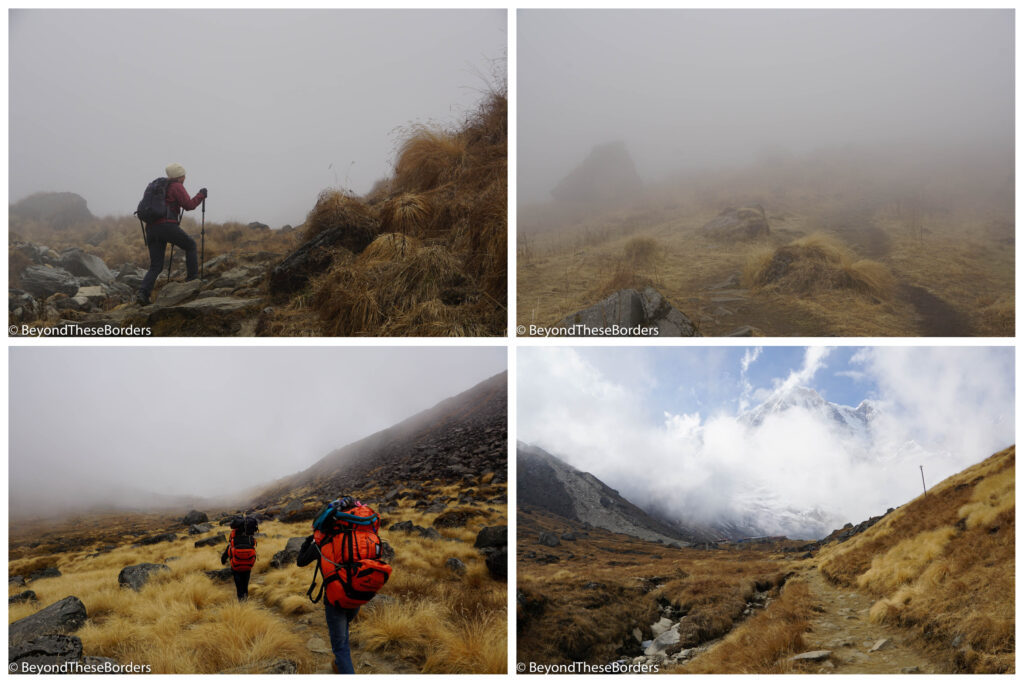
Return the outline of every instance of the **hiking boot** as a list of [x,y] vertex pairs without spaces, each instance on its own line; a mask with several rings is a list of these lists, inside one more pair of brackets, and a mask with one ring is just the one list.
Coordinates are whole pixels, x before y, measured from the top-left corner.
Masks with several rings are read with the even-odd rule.
[[332,670],[334,674],[340,674],[336,661],[332,660],[331,664],[332,666]]
[[147,306],[151,304],[148,293],[140,291],[136,295],[135,302],[142,306]]

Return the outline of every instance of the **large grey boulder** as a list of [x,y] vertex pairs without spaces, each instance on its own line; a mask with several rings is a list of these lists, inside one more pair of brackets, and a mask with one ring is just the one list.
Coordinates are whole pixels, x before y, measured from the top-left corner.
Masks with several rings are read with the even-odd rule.
[[115,276],[101,259],[94,255],[88,254],[77,248],[72,248],[61,252],[61,266],[69,272],[79,277],[94,278],[105,285],[115,282]]
[[80,288],[77,279],[64,268],[39,265],[30,265],[23,270],[20,276],[21,288],[35,297],[43,299],[58,293],[63,293],[70,297],[74,296]]
[[9,644],[13,645],[23,643],[44,635],[73,632],[82,626],[87,618],[86,607],[76,596],[69,596],[46,607],[31,615],[9,624]]
[[[77,661],[82,657],[83,651],[82,642],[78,637],[65,635],[48,634],[10,646],[8,655],[10,664],[28,665],[35,666],[50,664],[58,664],[68,661]],[[9,668],[10,673],[16,673],[22,669],[16,670]]]
[[305,537],[293,537],[288,539],[285,548],[279,552],[275,553],[270,563],[272,567],[279,569],[294,564],[298,556],[300,550],[305,540]]
[[635,336],[664,337],[700,336],[696,328],[688,317],[669,303],[661,294],[651,287],[647,287],[642,292],[632,289],[620,290],[597,304],[568,316],[558,323],[557,327],[562,328],[564,336]]
[[143,538],[136,542],[136,545],[144,546],[145,545],[152,545],[164,542],[172,542],[178,539],[174,533],[165,533]]
[[634,163],[627,150],[624,143],[620,141],[595,146],[584,161],[559,182],[551,194],[558,201],[605,205],[632,198],[639,194],[643,185]]
[[538,540],[540,544],[551,547],[555,547],[561,544],[560,540],[557,534],[550,532],[541,532]]
[[9,206],[9,213],[11,217],[15,217],[38,220],[58,229],[62,229],[78,223],[85,223],[95,219],[89,210],[85,199],[79,195],[69,192],[38,192]]
[[495,548],[507,546],[508,529],[507,525],[499,525],[501,526],[484,527],[478,534],[474,546],[476,548]]
[[192,510],[181,519],[183,525],[196,525],[205,523],[209,521],[208,515],[204,512],[196,510]]
[[733,241],[748,240],[769,235],[769,226],[764,209],[759,206],[754,207],[730,208],[723,211],[716,217],[702,227],[702,232],[711,238]]
[[164,571],[170,571],[170,567],[164,564],[144,563],[123,568],[119,574],[118,579],[119,586],[128,587],[138,592],[149,580],[152,574]]
[[210,532],[213,527],[209,524],[192,524],[188,530],[188,535],[198,535]]
[[651,644],[645,649],[644,654],[648,656],[659,655],[663,655],[672,646],[680,643],[680,635],[678,629],[673,628],[663,632],[655,638]]

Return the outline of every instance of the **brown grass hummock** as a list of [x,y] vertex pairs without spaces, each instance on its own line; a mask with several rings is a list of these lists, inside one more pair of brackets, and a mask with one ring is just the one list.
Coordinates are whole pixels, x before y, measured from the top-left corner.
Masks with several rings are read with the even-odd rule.
[[851,251],[836,238],[818,232],[773,250],[769,249],[758,250],[748,261],[743,274],[744,283],[749,287],[770,288],[781,292],[806,295],[828,290],[848,290],[867,294],[884,300],[891,296],[895,281],[888,269],[880,263],[865,259],[856,260]]

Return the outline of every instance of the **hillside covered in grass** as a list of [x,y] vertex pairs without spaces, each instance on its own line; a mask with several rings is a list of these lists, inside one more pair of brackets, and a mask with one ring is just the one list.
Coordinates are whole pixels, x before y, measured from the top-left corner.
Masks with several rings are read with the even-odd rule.
[[819,556],[821,573],[832,583],[861,590],[876,598],[869,615],[872,622],[894,625],[907,631],[956,672],[985,673],[1014,672],[1015,664],[1015,447],[1010,447],[946,480],[849,541],[824,548]]

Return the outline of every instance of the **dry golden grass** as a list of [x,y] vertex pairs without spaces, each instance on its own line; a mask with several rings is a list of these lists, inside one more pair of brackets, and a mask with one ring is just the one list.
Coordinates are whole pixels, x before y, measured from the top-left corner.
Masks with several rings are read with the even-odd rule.
[[491,336],[503,334],[506,326],[507,272],[507,103],[504,94],[492,93],[458,130],[444,131],[415,126],[400,149],[393,179],[379,183],[364,202],[350,197],[336,200],[355,207],[389,233],[416,239],[382,242],[353,261],[342,257],[333,258],[331,267],[311,281],[309,290],[297,294],[286,308],[273,314],[263,332],[273,334],[298,334],[304,327],[325,335],[366,336]]
[[[916,336],[942,334],[922,317],[930,313],[906,288],[911,285],[928,291],[965,320],[956,333],[983,336],[1012,336],[1014,332],[1014,250],[981,230],[979,208],[965,204],[928,217],[925,237],[911,235],[901,223],[872,208],[872,198],[851,199],[838,165],[825,172],[794,173],[784,181],[774,173],[706,173],[682,182],[649,189],[642,204],[603,211],[586,212],[557,204],[518,207],[519,257],[517,265],[518,324],[548,325],[595,303],[630,238],[640,233],[660,242],[662,254],[656,275],[658,290],[699,325],[702,335],[725,335],[746,324],[766,336]],[[804,295],[767,286],[745,292],[747,299],[718,305],[713,286],[748,269],[758,273],[778,249],[825,227],[852,252],[844,268],[822,268],[839,288],[817,289]],[[725,243],[708,239],[699,229],[725,206],[746,202],[765,206],[773,230],[764,243]],[[941,310],[931,313],[940,320],[950,318]],[[850,213],[858,218],[851,223],[843,221]]]
[[[11,564],[12,573],[58,564],[63,576],[30,582],[40,602],[11,605],[8,619],[13,622],[71,594],[84,601],[89,619],[77,633],[87,654],[147,664],[160,673],[259,672],[275,661],[290,660],[304,674],[328,668],[330,656],[313,654],[305,645],[313,634],[328,641],[322,606],[309,603],[306,593],[314,568],[291,565],[274,570],[269,563],[290,537],[307,536],[310,523],[263,522],[248,602],[237,603],[233,583],[214,583],[202,571],[220,568],[221,546],[193,548],[197,536],[183,536],[176,541],[134,548],[126,544],[91,558],[93,542],[85,549],[41,557],[22,556]],[[472,545],[481,526],[506,523],[505,506],[493,504],[494,512],[485,512],[466,527],[443,530],[441,539],[426,539],[414,534],[381,532],[396,551],[393,577],[352,625],[351,638],[356,660],[373,662],[376,655],[402,662],[402,670],[430,673],[504,673],[506,665],[506,583],[491,580],[482,555]],[[123,567],[142,562],[166,563],[171,570],[154,574],[140,592],[118,587],[117,574]],[[411,507],[412,502],[387,516],[428,526],[436,516]],[[448,557],[460,558],[468,570],[459,577],[443,566]],[[35,527],[26,527],[16,536],[19,547],[30,539]],[[498,495],[505,487],[485,484],[477,489]],[[81,521],[93,534],[92,520]],[[122,529],[136,526],[122,518]],[[103,519],[114,526],[116,517],[108,516]]]
[[722,643],[669,673],[722,673],[741,674],[794,673],[794,667],[788,658],[805,650],[804,634],[808,629],[813,607],[813,599],[806,584],[795,580],[786,584],[778,598],[726,636]]
[[878,262],[863,259],[857,260],[849,249],[836,238],[820,233],[815,233],[776,249],[770,255],[759,249],[743,271],[742,283],[751,288],[768,288],[781,292],[800,295],[812,295],[817,292],[831,290],[852,290],[888,300],[891,296],[895,281],[888,269]]
[[1011,447],[952,477],[889,515],[875,526],[843,544],[826,547],[820,555],[822,572],[827,579],[843,585],[858,585],[879,598],[868,614],[872,621],[890,623],[909,629],[954,671],[984,673],[1013,671],[1014,667],[1014,569],[1015,507],[1014,502],[1015,448]]
[[394,188],[404,192],[423,192],[455,180],[465,161],[467,153],[465,140],[459,135],[418,125],[400,147],[395,167]]
[[[679,634],[691,645],[720,637],[742,621],[747,601],[757,590],[774,591],[783,583],[783,564],[762,553],[674,549],[598,529],[588,529],[587,534],[553,549],[536,543],[540,530],[564,532],[567,521],[536,509],[519,515],[517,587],[521,595],[517,606],[518,660],[545,663],[575,662],[607,663],[622,655],[624,648],[639,647],[631,632],[638,626],[647,638],[651,637],[650,624],[657,620],[661,604],[671,604],[687,614]],[[531,552],[536,556],[557,555],[559,562],[541,563],[527,555]]]
[[369,242],[373,234],[377,233],[376,218],[367,206],[361,200],[336,190],[325,190],[320,195],[314,207],[306,217],[304,239],[309,240],[326,230],[334,227],[343,226],[351,230],[358,230],[366,234],[365,241]]

